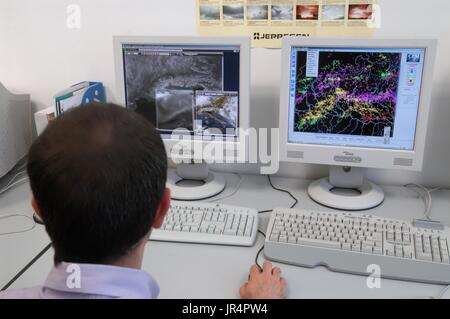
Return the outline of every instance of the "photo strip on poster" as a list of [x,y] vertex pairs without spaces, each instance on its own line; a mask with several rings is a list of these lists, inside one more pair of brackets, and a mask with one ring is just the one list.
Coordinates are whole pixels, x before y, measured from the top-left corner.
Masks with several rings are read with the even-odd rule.
[[315,36],[372,36],[376,28],[380,9],[376,0],[197,0],[197,30],[200,35],[209,36],[250,36],[252,40],[252,47],[281,48],[281,39],[285,36],[310,37]]

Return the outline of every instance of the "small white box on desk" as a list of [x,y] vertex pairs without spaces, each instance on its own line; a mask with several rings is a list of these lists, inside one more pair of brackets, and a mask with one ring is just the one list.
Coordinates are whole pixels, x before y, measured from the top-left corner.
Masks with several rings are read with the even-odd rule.
[[54,119],[55,117],[55,107],[49,107],[47,108],[39,111],[34,114],[35,123],[37,134],[38,135],[40,135],[46,127],[50,121]]

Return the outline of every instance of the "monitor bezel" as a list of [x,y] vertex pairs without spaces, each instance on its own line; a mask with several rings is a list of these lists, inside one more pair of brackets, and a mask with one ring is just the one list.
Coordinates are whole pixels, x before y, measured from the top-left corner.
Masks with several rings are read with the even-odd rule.
[[[328,38],[300,39],[286,36],[283,40],[282,55],[282,78],[281,78],[279,115],[280,157],[280,161],[320,164],[328,165],[394,169],[401,169],[418,171],[422,169],[431,98],[431,88],[437,43],[437,40],[419,39],[385,39],[375,38],[371,39],[357,38],[352,39],[342,38]],[[413,150],[379,149],[375,148],[293,143],[289,142],[288,129],[290,96],[290,73],[291,51],[292,47],[319,48],[416,48],[425,49],[425,57],[415,137]]]

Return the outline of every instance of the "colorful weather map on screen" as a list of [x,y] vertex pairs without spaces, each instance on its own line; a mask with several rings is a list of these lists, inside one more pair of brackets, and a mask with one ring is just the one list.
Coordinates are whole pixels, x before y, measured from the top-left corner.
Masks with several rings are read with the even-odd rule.
[[318,58],[317,72],[312,76],[308,70],[311,66],[307,51],[297,51],[297,72],[295,98],[294,132],[356,135],[365,136],[393,136],[395,115],[399,82],[401,59],[401,53],[321,51]]

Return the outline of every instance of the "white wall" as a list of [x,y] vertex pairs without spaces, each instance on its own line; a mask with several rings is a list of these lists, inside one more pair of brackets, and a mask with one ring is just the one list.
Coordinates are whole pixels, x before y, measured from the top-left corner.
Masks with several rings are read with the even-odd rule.
[[[112,40],[112,35],[195,35],[195,0],[0,0],[0,79],[7,87],[32,94],[33,104],[40,109],[52,104],[52,94],[80,80],[102,80],[108,88],[109,97],[114,98],[114,70]],[[370,170],[369,174],[372,179],[380,183],[397,184],[412,181],[433,185],[450,185],[450,76],[450,2],[446,0],[379,0],[382,10],[382,28],[376,32],[379,37],[432,37],[440,40],[434,84],[434,93],[424,168],[422,173]],[[254,49],[252,55],[252,125],[256,127],[277,127],[274,117],[278,109],[280,66],[280,50]],[[325,167],[311,165],[283,164],[279,174],[291,176],[317,177],[326,173]],[[82,29],[70,31],[66,26],[66,7],[70,4],[80,4],[82,11]]]

